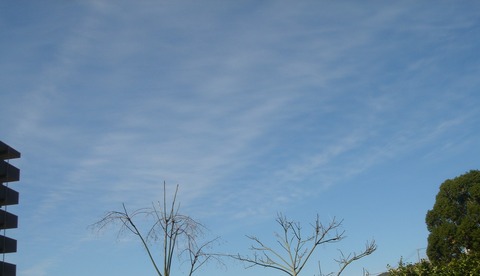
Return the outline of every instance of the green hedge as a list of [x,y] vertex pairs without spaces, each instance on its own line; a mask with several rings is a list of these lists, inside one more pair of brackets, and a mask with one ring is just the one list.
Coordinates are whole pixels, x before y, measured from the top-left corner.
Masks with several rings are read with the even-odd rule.
[[421,262],[413,264],[404,264],[401,260],[397,268],[393,268],[389,267],[388,275],[393,276],[406,276],[427,275],[450,276],[473,276],[480,275],[480,254],[464,254],[460,258],[452,260],[451,262],[446,265],[440,265],[436,266],[426,260],[422,260]]

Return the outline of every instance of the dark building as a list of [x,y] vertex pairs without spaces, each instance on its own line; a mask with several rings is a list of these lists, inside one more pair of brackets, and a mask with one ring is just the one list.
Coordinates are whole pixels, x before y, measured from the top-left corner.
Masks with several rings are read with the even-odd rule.
[[[5,260],[5,254],[9,253],[13,253],[17,251],[17,241],[6,236],[7,229],[13,229],[18,227],[18,217],[15,215],[8,212],[8,206],[18,204],[19,200],[19,193],[9,187],[9,183],[19,181],[20,175],[20,170],[14,166],[10,164],[9,160],[12,159],[20,158],[21,154],[17,151],[1,141],[0,142],[0,222],[0,227],[1,231],[0,238],[0,253],[3,254],[3,260]],[[16,265],[2,261],[0,261],[0,276],[16,276]]]

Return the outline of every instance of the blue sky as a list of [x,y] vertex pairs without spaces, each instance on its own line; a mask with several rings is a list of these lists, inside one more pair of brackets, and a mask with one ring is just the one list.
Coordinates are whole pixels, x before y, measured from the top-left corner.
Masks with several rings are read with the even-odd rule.
[[[98,233],[87,228],[107,211],[120,209],[123,201],[133,210],[161,199],[163,180],[172,188],[178,183],[182,211],[207,225],[210,237],[221,236],[217,251],[247,253],[249,242],[244,235],[256,235],[272,243],[277,211],[308,226],[317,213],[325,223],[335,217],[343,219],[347,237],[343,242],[319,249],[305,275],[314,275],[319,259],[324,272],[336,270],[332,259],[338,256],[337,248],[347,252],[362,249],[366,240],[375,239],[379,250],[348,269],[344,275],[361,275],[363,266],[372,273],[385,272],[387,264],[395,265],[401,256],[412,262],[425,255],[427,232],[423,217],[432,206],[440,183],[479,166],[480,126],[480,5],[475,1],[92,1],[0,1],[0,53],[0,139],[23,153],[21,159],[10,161],[22,170],[21,181],[10,185],[20,192],[21,203],[8,209],[19,216],[19,228],[6,233],[18,240],[18,253],[8,255],[5,260],[17,264],[18,275],[155,275],[144,250],[134,236],[117,236],[114,228]],[[241,264],[227,260],[224,267],[212,263],[196,275],[278,275],[259,267],[245,270]]]

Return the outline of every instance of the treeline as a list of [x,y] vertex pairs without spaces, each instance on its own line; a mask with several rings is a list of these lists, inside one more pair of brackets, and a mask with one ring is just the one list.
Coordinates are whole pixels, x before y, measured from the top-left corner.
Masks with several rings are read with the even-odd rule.
[[[257,266],[274,270],[282,274],[298,276],[306,266],[315,263],[312,259],[313,253],[325,245],[340,242],[345,238],[344,232],[341,228],[342,221],[333,220],[328,223],[322,223],[318,215],[308,229],[303,229],[298,221],[289,219],[282,214],[278,214],[276,221],[280,229],[275,235],[273,242],[266,242],[254,236],[247,236],[251,243],[251,255],[241,255],[237,253],[218,253],[211,249],[218,238],[202,240],[204,226],[187,215],[181,214],[177,199],[178,185],[169,204],[166,195],[166,186],[164,182],[164,200],[154,204],[150,207],[129,211],[123,203],[121,210],[107,212],[103,218],[93,225],[95,229],[101,229],[111,224],[120,223],[119,233],[129,233],[137,236],[146,251],[156,273],[160,276],[172,276],[172,263],[175,258],[183,259],[183,264],[188,263],[188,275],[192,276],[205,264],[213,260],[221,262],[223,258],[230,258],[244,263],[248,267]],[[441,184],[434,206],[426,215],[426,222],[429,232],[427,252],[428,259],[412,264],[406,264],[401,260],[396,268],[387,266],[388,271],[380,275],[401,276],[430,275],[449,276],[480,275],[480,171],[473,170],[453,179],[449,179]],[[340,251],[340,257],[335,260],[339,265],[339,271],[326,274],[340,276],[350,264],[373,253],[377,247],[375,241],[367,241],[364,250],[345,254]],[[151,225],[142,230],[137,221],[139,216],[151,218]],[[160,245],[161,251],[154,252],[151,247],[152,242]],[[319,276],[324,275],[319,267]],[[363,275],[369,275],[364,270]]]
[[423,260],[417,263],[411,264],[405,264],[401,260],[397,268],[390,267],[387,275],[398,276],[432,275],[447,276],[466,276],[480,275],[480,171],[476,170],[470,171],[453,179],[449,179],[442,183],[432,210],[429,210],[426,216],[426,222],[429,232],[427,252],[428,260]]
[[446,264],[440,264],[436,265],[427,260],[423,260],[417,263],[411,264],[406,264],[401,261],[397,268],[389,268],[387,276],[408,276],[423,275],[452,276],[473,276],[480,275],[480,254],[477,253],[473,254],[463,254]]

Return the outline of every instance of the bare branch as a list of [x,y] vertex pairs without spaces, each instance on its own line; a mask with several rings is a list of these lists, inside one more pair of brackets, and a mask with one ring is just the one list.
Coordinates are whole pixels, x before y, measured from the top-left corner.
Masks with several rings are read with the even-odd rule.
[[341,255],[340,259],[336,260],[335,261],[340,264],[340,269],[338,273],[337,272],[337,276],[341,275],[345,268],[353,262],[358,260],[373,253],[377,248],[377,246],[374,240],[371,241],[368,241],[365,246],[365,250],[359,253],[352,253],[346,256],[341,252],[340,251]]
[[257,253],[254,253],[253,259],[252,257],[245,257],[238,254],[236,255],[226,255],[237,260],[250,264],[246,267],[249,268],[257,265],[259,266],[279,270],[289,275],[293,276],[295,274],[291,274],[291,272],[290,268],[276,262],[266,255],[266,259],[260,258],[258,257]]
[[[282,214],[278,212],[276,220],[283,232],[275,233],[277,248],[270,247],[254,236],[246,236],[254,243],[250,248],[253,252],[253,256],[231,255],[228,256],[248,264],[247,268],[257,266],[279,270],[288,275],[297,276],[302,271],[316,249],[319,245],[338,242],[344,239],[344,235],[345,231],[338,231],[343,221],[338,221],[334,218],[330,223],[325,225],[321,223],[318,214],[314,224],[311,224],[313,232],[307,236],[303,236],[302,228],[299,222],[291,221]],[[337,275],[339,275],[350,263],[370,254],[377,248],[373,241],[367,245],[366,250],[360,253],[346,256],[342,255],[340,262],[342,265],[341,269]]]
[[[189,275],[191,276],[195,271],[209,260],[213,258],[219,260],[218,255],[212,255],[204,250],[218,239],[214,239],[204,243],[198,243],[198,239],[205,227],[190,217],[179,213],[179,205],[176,200],[179,186],[177,184],[171,203],[167,204],[166,189],[166,185],[164,181],[164,188],[163,202],[158,202],[158,204],[152,204],[152,208],[142,208],[129,213],[124,203],[122,205],[123,211],[113,211],[107,212],[103,218],[91,226],[99,231],[106,227],[107,225],[121,223],[118,233],[120,235],[127,231],[137,236],[146,250],[151,261],[156,271],[159,276],[170,276],[174,257],[176,252],[179,252],[178,257],[184,254],[188,254],[191,265]],[[142,233],[135,223],[135,218],[140,215],[153,218],[154,222],[145,234]],[[161,272],[153,255],[149,243],[156,242],[160,243],[162,248],[161,255],[163,262],[163,272]],[[177,249],[178,245],[184,249]]]

